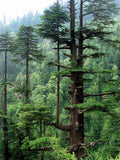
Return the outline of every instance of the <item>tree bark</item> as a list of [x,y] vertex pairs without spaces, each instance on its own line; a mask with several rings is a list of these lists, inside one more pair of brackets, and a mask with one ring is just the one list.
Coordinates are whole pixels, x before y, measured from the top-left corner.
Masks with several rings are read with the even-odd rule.
[[[57,122],[59,125],[59,116],[60,112],[59,114],[60,110],[60,102],[59,98],[60,96],[59,92],[60,88],[60,76],[58,75],[57,80],[57,111],[56,116],[57,114],[56,120],[57,118]],[[57,64],[61,63],[60,62],[59,48],[60,47],[59,38],[59,34],[58,36],[57,39],[58,37],[57,46]],[[57,32],[59,32],[59,17],[57,20]],[[60,67],[58,64],[57,68],[57,72],[59,73],[60,69]],[[57,7],[59,4],[59,0],[57,0]]]
[[29,83],[28,85],[29,81],[29,75],[28,71],[29,69],[28,56],[28,52],[27,50],[26,61],[26,103],[29,103]]
[[[4,149],[3,154],[4,160],[9,160],[9,156],[8,141],[8,131],[7,122],[7,118],[5,118],[7,117],[3,118],[3,125],[4,139]],[[5,69],[4,67],[5,72],[4,75],[5,73],[4,78],[4,83],[5,81],[4,90],[4,116],[7,116],[7,83],[6,85],[7,81],[7,51],[5,51]]]
[[40,118],[40,137],[42,137],[42,120]]
[[[26,103],[29,103],[29,54],[28,47],[29,49],[28,38],[27,40],[27,44],[26,57]],[[28,36],[29,28],[27,28],[27,38]]]
[[[75,109],[69,110],[71,116],[71,120],[72,128],[70,131],[70,144],[72,148],[72,151],[74,151],[76,156],[78,159],[84,156],[84,148],[79,149],[79,144],[84,143],[84,112],[81,112],[81,115],[77,108],[73,108]],[[80,37],[79,38],[79,45],[78,54],[77,52],[77,48],[75,40],[75,2],[74,0],[70,0],[70,7],[71,23],[71,27],[70,25],[71,31],[71,60],[77,62],[77,64],[78,68],[82,68],[83,66],[83,60],[79,57],[83,56],[83,44],[82,33],[79,33]],[[83,92],[83,80],[82,82],[83,77],[83,73],[81,72],[71,72],[71,78],[72,82],[70,96],[71,94],[71,102],[72,106],[76,104],[83,103],[84,99]],[[82,27],[82,0],[81,0],[80,9],[80,27]],[[76,60],[77,58],[77,61]]]
[[[60,76],[58,75],[57,80],[57,122],[59,125],[59,115],[60,105],[59,100],[60,94],[59,96],[60,84]],[[57,63],[59,64],[60,58],[59,51],[59,40],[57,43]],[[57,71],[59,74],[60,68],[58,64],[57,69]]]

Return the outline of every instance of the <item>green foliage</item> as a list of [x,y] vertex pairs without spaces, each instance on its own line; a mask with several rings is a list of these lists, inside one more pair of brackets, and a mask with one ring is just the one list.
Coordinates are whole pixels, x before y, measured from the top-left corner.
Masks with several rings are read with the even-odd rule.
[[0,34],[0,51],[3,52],[12,52],[13,50],[13,38],[8,31],[5,32]]
[[28,54],[29,57],[29,61],[32,60],[40,61],[42,60],[44,56],[41,54],[41,50],[39,49],[38,44],[39,40],[35,33],[35,29],[31,26],[27,26],[21,25],[21,27],[19,29],[19,33],[17,34],[18,38],[16,42],[17,42],[16,45],[16,49],[15,53],[18,54],[20,54],[23,59],[26,59]]
[[[111,6],[112,0],[104,2],[100,0],[86,2],[86,11],[97,10],[95,15],[92,11],[92,20],[94,20],[94,24],[90,22],[87,21],[86,25],[82,28],[78,27],[78,31],[76,31],[76,39],[79,39],[79,30],[84,34],[84,69],[78,68],[77,63],[71,61],[62,54],[65,52],[69,55],[69,51],[65,50],[61,51],[61,63],[69,68],[62,70],[56,75],[55,67],[46,65],[48,61],[55,61],[56,59],[55,51],[52,49],[56,46],[51,41],[39,39],[35,36],[35,30],[30,26],[21,26],[20,33],[16,42],[19,42],[19,46],[15,43],[17,58],[21,60],[26,58],[25,45],[27,45],[27,29],[31,32],[28,37],[30,41],[28,41],[29,60],[39,61],[43,60],[41,64],[32,61],[29,66],[29,74],[30,104],[19,103],[24,100],[21,99],[21,95],[25,95],[25,71],[24,60],[22,60],[22,65],[17,64],[12,66],[8,55],[8,79],[12,81],[12,85],[11,86],[3,82],[3,56],[1,52],[0,57],[0,81],[2,85],[0,87],[0,110],[2,110],[3,104],[3,86],[6,84],[8,85],[8,126],[9,142],[10,160],[20,159],[27,160],[37,160],[39,156],[40,152],[34,150],[39,150],[40,147],[48,146],[53,147],[53,152],[44,152],[44,159],[46,160],[59,159],[74,160],[76,159],[74,154],[68,154],[67,149],[69,144],[64,139],[68,134],[46,124],[53,122],[56,112],[56,77],[61,74],[63,75],[67,74],[69,76],[71,72],[80,72],[84,74],[83,78],[85,93],[94,94],[100,94],[103,92],[108,93],[112,88],[112,91],[117,91],[114,96],[110,95],[101,96],[100,98],[96,97],[89,97],[85,98],[85,103],[81,105],[72,106],[77,107],[81,110],[86,110],[85,115],[85,142],[91,142],[99,139],[101,143],[97,145],[93,148],[85,149],[86,155],[87,155],[86,160],[106,160],[111,159],[119,160],[120,144],[119,140],[120,138],[120,108],[119,106],[120,92],[116,90],[119,89],[120,65],[119,50],[118,41],[114,41],[119,38],[118,24],[114,25],[114,29],[111,29],[111,25],[104,28],[104,24],[107,25],[112,22],[110,16],[115,5]],[[64,24],[64,23],[68,22],[66,13],[66,10],[56,3],[45,11],[43,16],[41,17],[42,21],[39,30],[42,37],[51,39],[55,43],[58,39],[62,44],[67,36],[64,32],[68,33]],[[67,111],[63,108],[70,105],[70,97],[68,94],[68,88],[72,83],[70,79],[65,77],[60,78],[60,124],[69,124]],[[2,121],[0,124],[0,159],[3,160],[2,152],[3,147],[2,140],[3,140]],[[42,128],[45,124],[44,132],[44,136],[40,137],[40,121],[42,121]],[[13,52],[14,47],[10,47],[13,43],[9,41],[5,44],[8,48],[6,49]],[[109,10],[105,8],[107,15],[104,20],[104,13],[100,11],[105,4]],[[3,33],[0,38],[0,44],[3,44],[5,38]],[[0,119],[6,118],[0,111]],[[29,23],[31,19],[34,15],[29,14]],[[113,39],[115,44],[118,48],[113,48]],[[27,23],[24,16],[24,25],[29,24]],[[26,136],[26,132],[27,128],[29,132],[28,136]],[[110,34],[115,30],[116,35]],[[5,48],[1,47],[1,51],[5,51]],[[42,57],[40,47],[44,55]],[[48,55],[44,61],[43,57]],[[11,29],[12,31],[17,22],[15,24]],[[107,39],[103,39],[104,35]],[[108,45],[104,43],[108,41]],[[50,74],[54,71],[54,75]],[[100,25],[96,27],[94,25]]]
[[118,155],[118,157],[117,155],[115,159],[111,158],[108,160],[120,160],[120,155]]
[[95,1],[90,1],[86,4],[85,9],[85,10],[87,13],[91,13],[92,15],[92,19],[95,23],[96,24],[102,25],[101,24],[107,25],[113,23],[113,21],[111,17],[112,17],[112,14],[114,14],[118,13],[118,9],[116,4],[115,1],[116,0],[106,0],[106,2],[104,5],[104,0],[99,0]]
[[29,137],[25,137],[25,138],[22,143],[23,143],[21,147],[22,150],[27,150],[29,149],[33,150],[37,148],[38,149],[41,147],[45,147],[46,145],[46,147],[50,145],[50,141],[49,137],[43,137],[37,138],[34,140],[30,140]]
[[27,128],[25,127],[30,128],[28,127],[33,128],[36,123],[40,124],[39,123],[39,121],[42,120],[45,122],[49,122],[48,121],[50,122],[52,119],[52,113],[51,115],[50,107],[43,104],[39,104],[41,103],[37,104],[25,104],[21,105],[18,111],[19,116],[19,120],[17,124],[19,128],[25,128],[23,129]]
[[54,3],[50,8],[44,11],[44,15],[41,16],[42,23],[40,25],[39,30],[38,28],[39,35],[43,37],[44,38],[48,38],[52,40],[53,42],[57,42],[59,41],[60,43],[64,43],[64,40],[63,35],[65,38],[66,32],[67,34],[67,29],[66,29],[64,24],[67,22],[68,22],[68,17],[66,13],[66,11],[64,7],[61,7],[59,3]]
[[50,137],[44,137],[46,136],[42,137],[36,139],[29,142],[29,147],[32,149],[43,147],[46,147],[51,145],[50,141]]
[[77,160],[77,157],[76,159],[74,153],[71,154],[67,152],[67,149],[65,149],[59,146],[56,138],[51,138],[51,143],[53,150],[53,152],[51,152],[50,157],[51,158],[58,160],[70,160],[68,159],[73,160]]

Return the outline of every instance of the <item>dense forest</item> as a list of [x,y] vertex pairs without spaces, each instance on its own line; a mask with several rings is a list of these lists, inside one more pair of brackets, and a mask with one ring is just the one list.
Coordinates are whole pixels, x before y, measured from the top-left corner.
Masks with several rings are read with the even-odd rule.
[[120,81],[120,21],[119,10],[120,4],[119,0],[69,0],[65,4],[58,1],[52,5],[47,9],[45,9],[43,14],[37,12],[34,14],[31,12],[21,18],[18,17],[7,24],[5,19],[0,24],[0,160],[83,160],[120,160]]

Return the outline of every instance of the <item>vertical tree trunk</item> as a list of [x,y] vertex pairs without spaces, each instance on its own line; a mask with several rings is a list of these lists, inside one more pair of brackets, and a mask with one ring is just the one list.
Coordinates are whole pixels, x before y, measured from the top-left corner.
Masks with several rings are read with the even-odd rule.
[[40,120],[40,137],[42,137],[42,120]]
[[[60,84],[60,77],[58,74],[57,81],[57,114],[56,112],[57,116],[56,118],[57,120],[58,125],[59,123],[59,116],[60,112],[59,114],[60,109],[59,98],[60,97],[59,94],[60,86],[59,88]],[[59,36],[58,34],[57,48],[57,63],[58,65],[60,61],[59,48],[59,44],[60,46],[59,41]],[[61,67],[57,66],[57,72],[59,72],[60,68]],[[57,26],[60,26],[58,25],[59,23],[59,19],[57,19]],[[57,0],[57,5],[59,5],[59,0]],[[59,27],[57,27],[57,32],[59,32]]]
[[44,121],[44,127],[43,132],[45,137],[46,126]]
[[[84,143],[84,114],[81,112],[80,112],[78,108],[74,108],[70,110],[71,120],[72,127],[70,133],[70,140],[72,151],[74,151],[78,159],[82,157],[83,157],[84,151],[84,149],[81,149],[79,148],[79,144]],[[70,29],[71,27],[71,54],[72,58],[71,60],[76,62],[78,67],[78,68],[82,68],[83,64],[81,57],[83,53],[82,45],[83,46],[82,34],[80,33],[79,43],[80,45],[80,49],[79,47],[78,52],[77,54],[77,49],[75,41],[75,2],[74,0],[70,0],[70,10],[71,24]],[[70,91],[71,97],[71,102],[72,106],[76,104],[83,103],[83,75],[81,72],[77,71],[78,72],[71,72],[71,79],[73,83],[72,82],[71,89],[71,93]],[[80,11],[80,27],[82,27],[82,4],[81,6]],[[81,5],[82,3],[82,0],[81,0]]]
[[26,61],[26,103],[29,103],[29,83],[28,85],[29,81],[29,75],[28,71],[29,69],[28,56],[28,52],[27,50]]
[[[57,79],[57,123],[59,123],[59,109],[60,111],[59,107],[60,108],[59,104],[60,106],[59,101],[59,96],[60,98],[59,93],[60,88],[59,90],[60,82],[59,84],[60,78],[60,76],[58,76]],[[57,43],[57,63],[59,64],[60,59],[59,61],[60,58],[59,51],[59,40]],[[57,66],[57,72],[59,72],[60,68],[61,67]]]
[[[4,104],[4,103],[3,90],[1,92],[1,105],[0,109],[2,112]],[[3,130],[2,125],[3,127],[3,118],[0,123],[1,127],[0,126],[1,132]]]
[[[4,160],[8,160],[9,158],[8,143],[8,131],[7,122],[7,118],[5,118],[7,117],[3,118],[3,125],[4,139],[4,151],[3,152]],[[4,116],[7,116],[7,83],[6,85],[7,81],[7,53],[5,50],[5,71],[4,75],[5,73],[4,78],[4,83],[5,81],[4,90]]]
[[[29,103],[29,51],[28,50],[29,46],[28,39],[27,40],[27,44],[26,48],[27,46],[26,55],[26,103]],[[28,38],[29,29],[28,27],[27,30],[27,36]]]

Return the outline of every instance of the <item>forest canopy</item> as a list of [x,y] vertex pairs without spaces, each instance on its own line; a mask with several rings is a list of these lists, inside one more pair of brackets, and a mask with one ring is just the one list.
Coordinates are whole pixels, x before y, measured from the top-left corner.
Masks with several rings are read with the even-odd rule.
[[115,160],[120,159],[120,70],[120,40],[119,36],[120,32],[120,27],[119,12],[120,2],[113,0],[68,0],[64,6],[58,0],[47,9],[45,9],[43,14],[38,13],[34,14],[31,12],[21,18],[14,20],[9,24],[4,24],[0,21],[0,117],[1,121],[0,126],[0,160],[60,160],[81,160],[79,159],[94,160],[108,159]]

